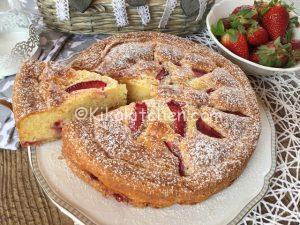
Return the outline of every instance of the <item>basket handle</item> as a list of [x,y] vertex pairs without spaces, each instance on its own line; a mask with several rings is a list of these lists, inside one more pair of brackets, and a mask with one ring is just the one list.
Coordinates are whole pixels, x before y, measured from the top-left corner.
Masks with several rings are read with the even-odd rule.
[[104,6],[102,4],[98,3],[97,4],[93,4],[92,7],[94,8],[99,12],[105,12],[106,10]]

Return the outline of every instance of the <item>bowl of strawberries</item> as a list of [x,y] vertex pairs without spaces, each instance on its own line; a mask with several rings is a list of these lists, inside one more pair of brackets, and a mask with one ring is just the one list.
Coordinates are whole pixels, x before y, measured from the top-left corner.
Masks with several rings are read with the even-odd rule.
[[246,71],[253,74],[268,75],[280,72],[300,72],[300,33],[299,18],[296,14],[293,4],[288,4],[280,0],[272,0],[268,1],[264,0],[223,0],[213,6],[207,17],[206,21],[209,33],[218,46],[222,53],[228,58],[237,64]]

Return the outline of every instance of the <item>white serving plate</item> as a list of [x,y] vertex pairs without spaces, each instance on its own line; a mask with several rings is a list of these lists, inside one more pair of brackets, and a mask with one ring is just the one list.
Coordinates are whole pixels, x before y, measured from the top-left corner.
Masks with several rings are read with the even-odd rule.
[[[295,72],[300,72],[300,60],[297,65],[291,68],[275,68],[263,66],[250,61],[238,56],[223,46],[216,37],[212,34],[211,29],[211,25],[216,23],[220,18],[228,17],[231,13],[237,6],[244,5],[253,5],[254,0],[221,0],[212,7],[211,10],[207,16],[206,21],[207,28],[210,35],[217,45],[222,54],[233,62],[240,66],[243,70],[251,74],[262,75],[273,75],[274,73]],[[294,38],[300,40],[300,26],[294,30]],[[295,7],[299,6],[299,1],[297,4],[295,0]],[[300,16],[299,19],[300,21]]]
[[165,224],[172,225],[187,224],[191,225],[196,224],[214,225],[235,224],[239,222],[243,217],[262,197],[265,193],[269,184],[269,180],[275,169],[275,131],[271,116],[267,109],[261,105],[260,107],[262,123],[262,132],[258,142],[257,148],[250,160],[244,172],[231,186],[220,192],[214,195],[204,202],[194,205],[175,205],[171,207],[161,209],[147,208],[136,208],[130,205],[118,202],[112,198],[106,198],[73,174],[67,166],[61,155],[61,141],[57,141],[45,144],[37,148],[31,147],[28,148],[30,162],[34,173],[40,185],[51,200],[67,215],[79,224],[136,225],[150,225]]

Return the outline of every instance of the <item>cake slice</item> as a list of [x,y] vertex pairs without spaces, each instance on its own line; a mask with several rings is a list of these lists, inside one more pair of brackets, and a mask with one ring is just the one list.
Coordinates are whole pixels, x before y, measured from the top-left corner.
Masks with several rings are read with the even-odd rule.
[[64,67],[51,63],[47,63],[36,61],[28,61],[22,67],[20,73],[17,74],[13,92],[13,108],[21,145],[26,146],[29,144],[36,144],[60,138],[62,125],[66,122],[75,118],[80,119],[126,104],[127,100],[127,90],[125,84],[120,84],[112,78],[84,70],[75,70],[68,67]]

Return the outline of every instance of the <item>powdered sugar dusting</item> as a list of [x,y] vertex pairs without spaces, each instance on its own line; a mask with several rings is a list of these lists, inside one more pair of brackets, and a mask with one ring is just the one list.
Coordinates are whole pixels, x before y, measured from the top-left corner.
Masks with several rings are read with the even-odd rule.
[[103,61],[100,65],[98,69],[101,73],[113,73],[114,71],[118,71],[124,69],[125,69],[136,63],[137,61],[141,60],[145,60],[152,61],[154,56],[153,54],[154,50],[154,43],[149,42],[147,43],[129,43],[121,44],[111,49],[105,57]]
[[230,168],[228,167],[226,163],[232,160],[232,156],[234,155],[234,141],[227,139],[221,139],[211,138],[204,135],[204,134],[199,133],[194,136],[194,139],[187,140],[185,144],[190,148],[184,152],[184,158],[189,161],[189,172],[191,176],[204,176],[208,182],[214,180],[221,180],[223,175],[225,171],[230,172]]

